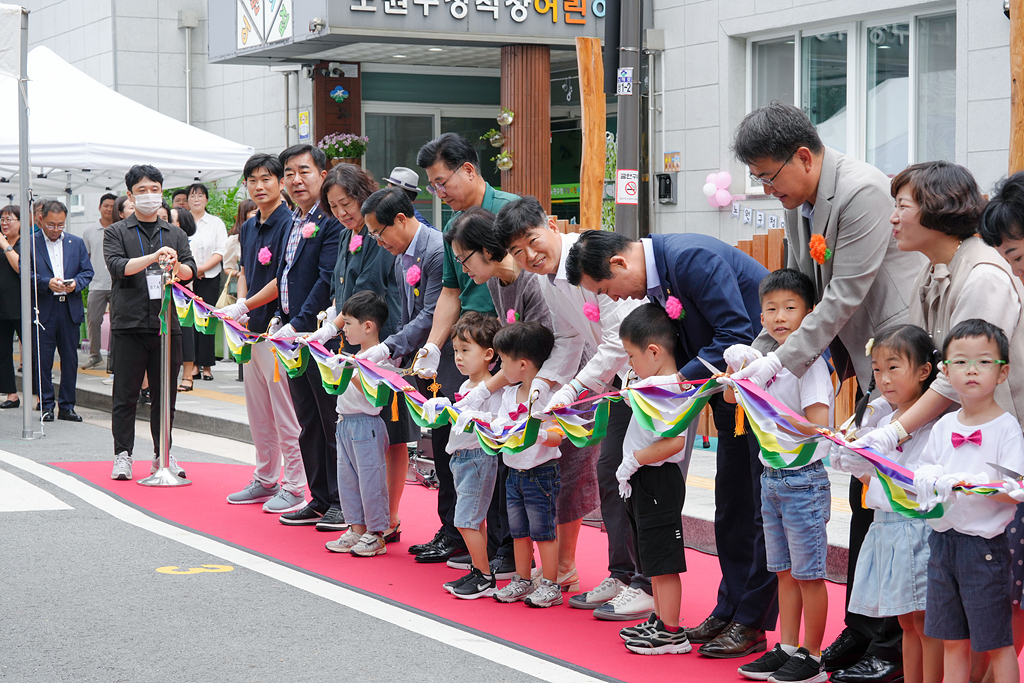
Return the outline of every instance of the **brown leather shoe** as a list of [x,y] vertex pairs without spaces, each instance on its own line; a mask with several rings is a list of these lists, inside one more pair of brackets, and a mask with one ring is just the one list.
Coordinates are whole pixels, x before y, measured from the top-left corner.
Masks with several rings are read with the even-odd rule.
[[767,646],[766,635],[764,631],[757,630],[732,621],[716,638],[700,647],[699,654],[713,658],[737,658],[746,656],[756,652],[766,651]]
[[694,628],[685,629],[688,640],[694,644],[703,644],[708,643],[715,639],[730,623],[712,616],[708,616],[701,624]]

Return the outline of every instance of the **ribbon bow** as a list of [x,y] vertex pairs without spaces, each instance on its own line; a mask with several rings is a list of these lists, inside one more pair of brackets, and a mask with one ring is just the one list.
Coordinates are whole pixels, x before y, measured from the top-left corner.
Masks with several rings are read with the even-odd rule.
[[519,417],[528,413],[528,407],[524,404],[520,403],[517,407],[515,411],[510,411],[508,414],[510,419],[514,421],[518,420]]
[[982,434],[981,430],[977,430],[970,435],[965,436],[955,432],[951,433],[951,440],[954,448],[958,448],[966,443],[970,443],[980,447],[982,443]]

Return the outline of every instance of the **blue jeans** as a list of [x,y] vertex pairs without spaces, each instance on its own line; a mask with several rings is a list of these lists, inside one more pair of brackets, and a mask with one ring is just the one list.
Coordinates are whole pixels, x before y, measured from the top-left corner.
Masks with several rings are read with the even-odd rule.
[[766,466],[761,478],[762,508],[768,570],[776,573],[790,569],[794,579],[807,581],[826,578],[827,533],[826,528],[831,509],[830,480],[822,462],[818,461],[799,469],[774,469]]
[[515,539],[529,538],[535,541],[551,541],[556,539],[556,501],[560,487],[558,460],[544,463],[528,470],[521,470],[510,468],[506,484],[508,516],[511,536]]

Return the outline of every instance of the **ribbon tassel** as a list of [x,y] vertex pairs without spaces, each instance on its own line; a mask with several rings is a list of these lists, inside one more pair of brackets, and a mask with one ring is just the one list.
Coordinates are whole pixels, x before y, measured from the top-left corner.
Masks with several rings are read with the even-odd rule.
[[741,436],[746,434],[745,414],[743,407],[740,403],[737,402],[735,412],[735,423],[734,434],[737,436]]

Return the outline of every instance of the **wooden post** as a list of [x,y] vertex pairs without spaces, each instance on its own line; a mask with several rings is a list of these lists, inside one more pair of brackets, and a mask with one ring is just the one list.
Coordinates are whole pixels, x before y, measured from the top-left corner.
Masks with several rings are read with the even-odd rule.
[[752,241],[752,257],[762,265],[773,271],[768,261],[768,234],[754,234]]
[[600,229],[605,175],[606,98],[604,92],[604,73],[600,38],[576,37],[578,70],[580,80],[582,144],[580,183],[580,229]]
[[767,263],[765,265],[770,272],[784,267],[784,246],[785,230],[781,228],[775,228],[768,231]]
[[506,139],[504,149],[512,152],[513,166],[511,170],[501,172],[501,189],[521,196],[534,195],[546,211],[550,211],[551,181],[550,47],[544,45],[509,45],[501,47],[501,106],[513,110],[514,118],[511,125],[501,127]]
[[1009,174],[1024,170],[1024,0],[1010,0],[1010,26],[1011,110],[1009,152]]

